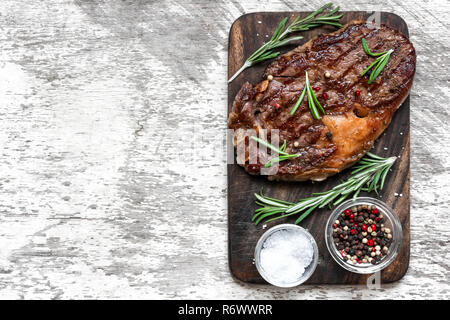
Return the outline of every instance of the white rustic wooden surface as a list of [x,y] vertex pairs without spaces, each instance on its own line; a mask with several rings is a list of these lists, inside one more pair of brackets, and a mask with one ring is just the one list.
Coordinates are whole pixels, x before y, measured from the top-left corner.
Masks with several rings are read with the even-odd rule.
[[[227,98],[226,76],[228,31],[233,21],[244,13],[261,11],[314,10],[325,1],[201,1],[49,0],[43,1],[1,0],[0,8],[0,298],[18,299],[119,298],[215,298],[224,299],[285,298],[289,299],[342,298],[449,298],[450,174],[449,69],[450,35],[448,31],[449,1],[386,1],[381,9],[399,14],[408,24],[418,57],[417,74],[411,96],[412,151],[411,166],[411,226],[412,244],[410,270],[400,282],[374,290],[349,286],[303,286],[288,290],[238,283],[230,277],[227,264],[226,157],[224,145]],[[372,10],[374,1],[359,0],[350,2],[338,1],[344,10]]]

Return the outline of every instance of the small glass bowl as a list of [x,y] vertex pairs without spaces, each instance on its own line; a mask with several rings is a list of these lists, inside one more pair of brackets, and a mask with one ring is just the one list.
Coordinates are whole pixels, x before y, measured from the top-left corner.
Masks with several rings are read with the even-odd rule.
[[[385,268],[395,260],[400,248],[402,240],[402,229],[401,224],[397,216],[393,210],[383,202],[377,199],[368,197],[359,197],[359,198],[347,200],[333,210],[328,220],[325,230],[325,238],[327,247],[331,255],[338,264],[347,270],[355,273],[364,274],[369,274],[377,272]],[[392,241],[387,253],[378,264],[363,263],[361,264],[350,264],[343,259],[333,240],[333,229],[332,225],[345,210],[360,205],[374,206],[383,214],[385,227],[390,228],[392,236]]]
[[[287,288],[296,286],[301,284],[310,278],[310,277],[314,272],[318,263],[318,247],[316,242],[312,235],[305,229],[297,225],[291,224],[280,224],[269,229],[260,237],[255,248],[255,264],[258,271],[263,278],[269,283],[275,286]],[[289,283],[277,281],[275,279],[271,279],[265,271],[260,262],[260,253],[264,243],[267,238],[276,232],[282,230],[291,230],[302,234],[306,236],[311,242],[313,249],[313,257],[311,262],[304,272],[301,277],[294,282]]]

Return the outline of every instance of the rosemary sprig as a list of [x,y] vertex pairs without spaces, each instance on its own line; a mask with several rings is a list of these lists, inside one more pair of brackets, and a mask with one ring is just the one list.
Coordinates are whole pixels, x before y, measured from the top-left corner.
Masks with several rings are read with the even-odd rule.
[[286,25],[288,18],[284,18],[280,23],[269,41],[264,44],[247,59],[242,66],[228,81],[228,83],[232,82],[242,71],[251,66],[262,61],[274,58],[278,56],[281,52],[275,52],[273,49],[283,46],[303,38],[302,36],[296,36],[288,38],[287,37],[290,33],[309,30],[311,28],[323,25],[330,25],[338,27],[342,27],[339,21],[343,14],[334,15],[339,11],[339,6],[325,14],[321,15],[320,14],[334,5],[330,2],[301,20],[298,16],[287,28]]
[[387,52],[373,53],[371,52],[368,46],[367,42],[365,38],[361,38],[363,39],[361,40],[363,48],[366,53],[367,54],[374,57],[380,56],[386,53]]
[[257,136],[252,136],[249,138],[265,146],[279,154],[279,156],[273,158],[263,166],[267,168],[271,166],[275,163],[283,161],[289,159],[298,157],[298,154],[290,154],[286,152],[285,152],[287,145],[286,140],[285,139],[283,145],[279,148],[278,148],[266,141],[256,137]]
[[311,113],[314,119],[319,119],[321,118],[319,112],[317,108],[325,115],[325,111],[315,95],[311,86],[309,82],[308,74],[309,73],[305,72],[306,76],[305,79],[305,86],[299,98],[290,113],[291,116],[295,113],[298,108],[303,100],[303,99],[306,93],[307,94],[308,100],[308,105]]
[[270,198],[261,194],[255,194],[257,204],[262,206],[255,210],[252,220],[257,224],[264,219],[269,218],[266,222],[272,221],[296,214],[302,213],[295,222],[297,224],[307,217],[311,212],[317,208],[322,208],[327,205],[336,205],[342,202],[353,193],[353,198],[356,198],[361,191],[365,191],[370,192],[375,191],[376,193],[383,188],[386,177],[397,157],[383,158],[369,152],[365,156],[354,169],[350,178],[328,191],[319,193],[314,193],[311,197],[302,199],[295,203]]
[[373,57],[378,57],[373,63],[369,65],[369,67],[362,72],[361,76],[364,76],[371,68],[375,66],[374,70],[372,70],[371,75],[370,73],[368,84],[371,84],[381,72],[386,65],[388,61],[393,50],[391,49],[387,51],[378,53],[372,53],[369,48],[366,40],[364,38],[360,41],[362,41],[362,45],[365,52],[369,55]]

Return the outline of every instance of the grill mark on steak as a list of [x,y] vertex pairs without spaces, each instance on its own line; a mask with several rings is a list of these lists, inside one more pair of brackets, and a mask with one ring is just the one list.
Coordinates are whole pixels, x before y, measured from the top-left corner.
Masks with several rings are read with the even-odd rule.
[[[363,37],[365,37],[366,37],[378,32],[378,30],[374,30],[366,36],[364,36],[362,33],[361,36],[357,37],[355,42],[352,42],[352,45],[353,44],[351,48],[339,56],[335,59],[329,62],[327,65],[328,66],[336,65],[339,61],[344,55],[349,53],[350,51],[357,50],[360,52],[359,47],[358,45]],[[360,55],[364,58],[367,58],[366,55],[364,56]]]
[[[267,68],[264,74],[275,76],[271,82],[265,80],[254,86],[247,82],[242,87],[235,99],[228,121],[228,126],[239,131],[235,144],[243,143],[242,129],[269,130],[267,138],[270,142],[270,130],[278,129],[280,142],[287,140],[286,152],[300,154],[300,156],[280,163],[275,174],[268,179],[289,180],[321,180],[346,168],[362,157],[373,145],[374,141],[390,123],[393,114],[407,96],[411,87],[415,70],[415,52],[413,46],[405,36],[385,26],[378,26],[365,22],[353,22],[336,32],[313,39],[276,59]],[[308,107],[306,96],[294,116],[289,114],[300,95],[305,83],[305,69],[308,71],[311,85],[321,89],[315,94],[327,113],[319,120],[313,120]],[[368,76],[359,76],[376,58],[368,56],[362,48],[361,40],[364,36],[372,52],[380,52],[394,49],[388,63],[382,72],[370,86],[367,82]],[[270,152],[261,155],[257,164],[243,164],[247,171],[252,174],[258,174],[260,166],[268,160]],[[323,76],[327,70],[331,75],[330,79]],[[323,91],[327,93],[327,100],[322,97]],[[356,90],[362,91],[360,96],[355,95]]]

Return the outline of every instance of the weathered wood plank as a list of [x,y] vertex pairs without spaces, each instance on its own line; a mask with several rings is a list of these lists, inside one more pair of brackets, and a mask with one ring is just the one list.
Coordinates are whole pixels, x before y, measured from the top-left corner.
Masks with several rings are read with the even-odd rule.
[[447,30],[450,2],[414,0],[383,2],[382,7],[369,0],[335,1],[345,10],[382,10],[396,13],[406,20],[418,57],[418,67],[411,98],[411,261],[406,277],[396,283],[383,285],[380,290],[369,290],[364,286],[306,286],[285,290],[234,281],[229,272],[227,248],[226,155],[224,151],[225,125],[227,114],[227,55],[228,31],[234,20],[243,14],[262,11],[312,11],[326,2],[317,0],[241,1],[169,0],[153,1],[47,0],[37,1],[1,0],[0,5],[0,144],[0,298],[220,298],[264,299],[389,298],[449,298],[448,263],[445,247],[450,234],[450,175],[448,158],[450,142],[448,71],[450,35]]

